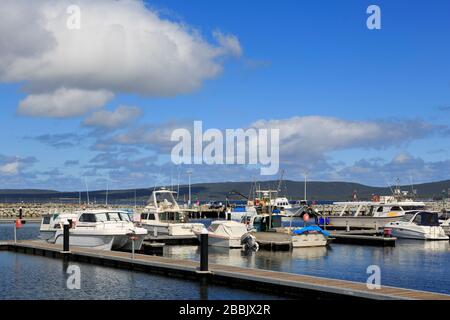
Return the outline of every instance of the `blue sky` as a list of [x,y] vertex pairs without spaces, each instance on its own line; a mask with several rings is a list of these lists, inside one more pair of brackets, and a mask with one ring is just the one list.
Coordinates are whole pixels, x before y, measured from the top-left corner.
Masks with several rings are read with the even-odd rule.
[[[56,9],[57,18],[47,16],[45,2],[9,1],[0,11],[1,24],[6,40],[0,47],[0,93],[2,100],[0,167],[0,188],[49,188],[61,190],[77,190],[83,188],[86,180],[94,188],[103,188],[107,178],[114,188],[148,187],[157,184],[167,184],[180,172],[181,182],[186,182],[188,166],[176,166],[167,161],[171,146],[168,135],[174,128],[188,126],[195,120],[202,120],[205,128],[249,128],[257,121],[267,124],[274,120],[283,132],[280,147],[280,167],[286,170],[286,179],[301,179],[305,171],[311,179],[324,181],[339,180],[378,185],[392,183],[397,177],[407,184],[411,176],[416,183],[450,179],[449,121],[450,117],[450,3],[446,1],[255,1],[220,1],[180,0],[139,2],[102,0],[93,5],[85,1],[74,1],[81,9],[81,28],[74,56],[67,57],[68,69],[61,70],[65,52],[74,52],[72,40],[63,40],[64,26],[56,23],[68,17],[63,3]],[[261,179],[274,178],[259,175],[259,171],[243,166],[192,166],[194,182]],[[135,33],[148,27],[155,35],[166,35],[166,25],[178,27],[169,36],[176,46],[158,42],[158,37],[149,37],[143,32],[141,42],[130,40]],[[376,3],[381,9],[381,30],[370,30],[366,27],[367,7]],[[66,114],[70,90],[80,90],[85,110]],[[176,61],[170,59],[174,47],[195,46],[192,55]],[[137,67],[122,67],[121,49],[138,59],[131,59]],[[112,23],[121,25],[128,42],[120,47],[120,32],[110,31]],[[19,11],[28,17],[5,19],[9,12],[22,5],[28,9]],[[98,119],[110,119],[114,115],[121,119],[116,126],[105,127]],[[53,104],[64,112],[57,115],[49,110]],[[48,18],[49,25],[32,25],[40,23],[42,15]],[[98,12],[111,8],[111,14],[106,18]],[[26,18],[32,21],[29,28],[19,23]],[[92,30],[93,21],[100,28],[97,36]],[[111,51],[96,48],[101,41]],[[55,96],[60,88],[68,89],[59,95],[59,101]],[[30,32],[34,34],[35,42],[26,36]],[[303,130],[309,124],[314,130]],[[115,113],[121,105],[123,113]]]

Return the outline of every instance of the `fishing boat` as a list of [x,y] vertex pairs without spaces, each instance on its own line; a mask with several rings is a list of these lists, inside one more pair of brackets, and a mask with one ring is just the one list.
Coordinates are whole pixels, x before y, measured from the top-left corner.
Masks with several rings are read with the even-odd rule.
[[101,250],[124,250],[128,251],[133,249],[140,250],[145,236],[147,235],[147,230],[135,226],[127,212],[103,209],[96,210],[86,210],[69,214],[56,214],[49,216],[44,216],[41,223],[40,233],[45,235],[45,240],[49,243],[63,245],[63,226],[66,222],[70,224],[69,237],[70,235],[70,244],[74,246],[85,247]]
[[[256,242],[255,237],[251,235],[244,224],[238,222],[232,221],[213,221],[207,230],[208,236],[208,244],[212,246],[230,248],[242,248],[246,247],[254,250],[258,250],[258,245]],[[199,238],[202,232],[196,232],[196,233]]]
[[398,238],[416,239],[425,240],[449,240],[449,237],[445,233],[444,229],[440,226],[437,212],[420,211],[406,213],[399,221],[387,223],[384,228],[390,231],[392,235]]
[[140,226],[148,230],[150,236],[156,237],[160,235],[177,237],[182,236],[196,236],[195,232],[200,232],[205,226],[201,223],[189,223],[189,209],[181,209],[174,197],[175,192],[162,188],[158,190],[154,190],[148,203],[140,217]]

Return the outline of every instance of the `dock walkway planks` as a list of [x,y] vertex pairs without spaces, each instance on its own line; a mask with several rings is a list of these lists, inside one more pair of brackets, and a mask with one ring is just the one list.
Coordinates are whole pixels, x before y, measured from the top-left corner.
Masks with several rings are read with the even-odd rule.
[[[294,274],[289,273],[216,264],[210,264],[210,274],[201,274],[197,272],[200,263],[195,261],[169,258],[165,257],[136,254],[133,261],[129,252],[105,251],[76,247],[72,247],[70,254],[71,259],[84,261],[86,260],[101,261],[105,264],[134,269],[139,266],[146,270],[150,269],[164,270],[170,274],[189,275],[194,278],[206,277],[211,280],[230,285],[236,284],[249,290],[253,290],[263,288],[267,291],[274,289],[279,292],[289,292],[300,297],[307,293],[313,293],[317,296],[321,296],[339,298],[348,297],[368,299],[397,299],[430,300],[450,300],[450,295],[387,286],[383,286],[379,289],[369,289],[365,283]],[[21,241],[16,244],[8,241],[8,249],[21,252],[42,253],[49,253],[56,257],[62,255],[60,246],[49,244],[39,241]]]

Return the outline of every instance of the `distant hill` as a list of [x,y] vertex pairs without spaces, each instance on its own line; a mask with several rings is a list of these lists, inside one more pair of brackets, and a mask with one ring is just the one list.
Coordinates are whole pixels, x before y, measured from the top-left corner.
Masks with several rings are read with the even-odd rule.
[[[308,200],[351,200],[353,192],[356,191],[360,200],[370,199],[372,195],[391,195],[390,187],[373,187],[355,183],[345,182],[317,182],[313,181],[307,183],[307,196]],[[80,192],[60,192],[53,190],[35,190],[31,189],[21,190],[8,189],[0,190],[0,202],[15,202],[24,201],[28,202],[33,201],[39,202],[48,201],[62,201],[75,202],[79,200]],[[227,194],[232,191],[237,191],[245,195],[249,194],[250,188],[253,182],[225,182],[221,183],[205,183],[195,184],[191,185],[193,199],[200,199],[201,201],[214,200],[224,200]],[[450,189],[450,180],[420,184],[413,186],[418,192],[419,198],[431,198],[440,199],[442,196],[442,191]],[[148,199],[153,188],[145,188],[134,190],[112,190],[108,192],[108,197],[109,201],[134,201],[135,193],[139,203]],[[296,181],[285,180],[282,185],[282,193],[286,195],[289,199],[303,199],[304,195],[304,182]],[[90,201],[104,202],[106,197],[106,191],[103,190],[89,192]],[[278,181],[265,181],[259,183],[262,188],[270,188],[274,189],[278,186]],[[180,188],[180,199],[187,199],[188,191],[188,185],[182,185]],[[81,190],[81,201],[86,202],[86,192]],[[411,186],[403,186],[401,190],[411,190]],[[240,197],[231,197],[237,199]]]

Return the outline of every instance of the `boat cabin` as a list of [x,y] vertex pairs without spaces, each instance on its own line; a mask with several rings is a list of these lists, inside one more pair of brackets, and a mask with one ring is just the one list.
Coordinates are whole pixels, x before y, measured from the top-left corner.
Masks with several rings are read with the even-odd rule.
[[257,231],[258,232],[266,232],[272,230],[270,229],[280,228],[282,225],[282,217],[278,215],[273,215],[270,219],[270,215],[266,214],[259,214],[255,215],[249,216],[244,216],[242,219],[242,223],[243,223],[247,224],[249,229],[253,229]]
[[369,202],[335,202],[334,205],[343,206],[338,216],[351,216],[355,217],[359,216],[382,217],[389,217],[402,216],[406,212],[414,210],[416,211],[425,209],[425,204],[422,202],[417,202],[413,201],[409,202],[385,203],[367,201]]
[[401,221],[410,222],[415,224],[419,226],[430,226],[435,227],[440,226],[439,219],[439,214],[436,212],[418,211],[420,212],[414,212],[406,213],[404,217],[402,217]]

